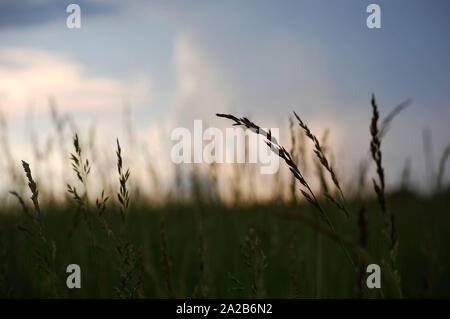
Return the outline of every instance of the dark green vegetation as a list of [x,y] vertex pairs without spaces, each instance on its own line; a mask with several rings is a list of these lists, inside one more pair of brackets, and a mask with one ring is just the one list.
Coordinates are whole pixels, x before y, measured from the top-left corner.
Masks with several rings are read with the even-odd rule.
[[[363,191],[369,163],[363,165],[358,183],[360,191],[347,198],[327,153],[326,136],[319,141],[296,113],[300,136],[294,132],[294,120],[291,120],[292,148],[288,151],[258,126],[247,119],[225,114],[218,115],[264,136],[269,146],[275,151],[292,173],[290,201],[278,197],[264,203],[254,204],[237,200],[228,205],[202,191],[201,187],[196,187],[196,174],[191,175],[190,201],[167,200],[162,206],[153,204],[143,196],[133,200],[136,190],[128,184],[133,172],[123,160],[123,150],[118,140],[116,147],[116,191],[108,194],[88,191],[87,179],[97,178],[91,174],[91,165],[76,134],[70,159],[76,183],[67,185],[66,199],[52,200],[40,196],[38,184],[33,178],[33,165],[21,162],[28,189],[20,193],[11,192],[10,196],[17,199],[16,205],[5,206],[0,215],[0,297],[15,298],[242,298],[353,298],[450,297],[450,250],[446,247],[450,241],[449,190],[442,181],[448,152],[444,153],[434,195],[422,196],[409,191],[406,183],[396,192],[386,192],[382,153],[382,142],[387,127],[399,108],[380,122],[376,102],[372,97],[372,111],[370,153],[375,170],[368,194]],[[304,177],[304,157],[305,140],[312,144],[320,190],[311,189],[309,178]],[[366,266],[373,263],[381,266],[382,288],[369,290],[366,286]],[[67,289],[66,284],[66,266],[77,263],[81,268],[81,289]]]
[[[143,206],[131,207],[127,230],[138,253],[137,274],[142,277],[142,284],[139,288],[139,297],[254,297],[355,297],[356,273],[343,254],[337,243],[326,234],[319,234],[304,220],[316,221],[315,210],[305,204],[297,206],[269,204],[271,205],[227,208],[221,206],[152,208]],[[405,193],[390,196],[391,207],[397,211],[397,227],[400,241],[397,261],[404,297],[450,297],[450,251],[448,247],[450,239],[449,193],[431,198],[422,198]],[[57,248],[55,256],[57,289],[59,297],[117,297],[116,290],[120,282],[120,260],[114,244],[100,228],[94,232],[95,246],[89,247],[89,228],[82,222],[69,240],[68,236],[76,211],[73,206],[49,206],[42,207],[49,237],[54,239]],[[1,217],[0,293],[2,297],[54,297],[49,275],[37,269],[33,241],[15,227],[24,220],[19,211]],[[366,206],[369,246],[374,255],[369,262],[380,263],[383,248],[379,243],[381,220],[378,204],[372,200]],[[70,290],[65,287],[66,278],[65,266],[77,262],[82,268],[82,288]],[[358,232],[355,215],[351,214],[351,219],[336,225],[349,241],[358,242]],[[169,267],[168,277],[170,289],[168,291],[162,255],[161,218],[165,220],[166,251]],[[387,275],[383,277],[382,286],[386,297],[394,297],[398,294],[391,286],[391,280]],[[112,228],[120,229],[121,220],[117,212],[105,211]],[[350,212],[356,211],[360,204],[356,202],[349,205]],[[332,211],[332,218],[337,221],[342,219],[338,212]],[[251,289],[256,281],[257,289]],[[380,295],[369,293],[373,298]],[[204,225],[200,229],[200,219]],[[321,249],[317,248],[320,240]]]

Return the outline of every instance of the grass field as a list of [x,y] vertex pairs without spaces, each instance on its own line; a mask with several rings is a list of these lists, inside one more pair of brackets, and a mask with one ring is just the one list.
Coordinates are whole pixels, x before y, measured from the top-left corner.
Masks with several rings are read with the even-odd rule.
[[[66,197],[52,200],[41,195],[33,176],[33,163],[22,162],[23,173],[29,188],[20,194],[13,192],[8,195],[18,200],[16,204],[4,205],[0,216],[0,297],[5,298],[402,298],[421,298],[450,297],[450,252],[447,247],[450,241],[449,189],[442,186],[431,195],[420,195],[403,188],[394,192],[385,190],[381,151],[383,128],[378,122],[379,117],[376,102],[372,99],[371,154],[376,170],[371,190],[368,194],[345,197],[338,178],[322,144],[295,113],[296,122],[307,139],[311,139],[317,161],[317,177],[321,182],[321,191],[312,190],[302,174],[294,146],[289,152],[267,135],[267,140],[292,172],[292,193],[298,195],[295,201],[276,198],[262,203],[240,202],[227,203],[204,196],[199,189],[192,187],[189,201],[167,201],[162,205],[156,205],[141,194],[138,200],[134,197],[136,190],[129,185],[129,172],[123,160],[122,148],[117,140],[117,193],[95,197],[87,189],[87,178],[97,178],[90,173],[92,163],[86,158],[77,135],[73,138],[73,149],[70,161],[78,183],[67,186]],[[381,289],[368,289],[366,285],[368,264],[380,264],[382,277]],[[74,263],[81,267],[81,289],[68,289],[66,267]],[[258,126],[247,119],[220,114],[238,124],[262,133]]]
[[[273,203],[262,206],[226,207],[217,205],[153,208],[144,205],[132,206],[126,230],[137,253],[136,273],[142,279],[136,297],[160,298],[171,297],[273,297],[279,298],[355,297],[356,274],[353,268],[343,254],[338,244],[326,235],[316,232],[305,220],[315,222],[315,211],[306,204],[292,206]],[[448,268],[450,257],[448,247],[450,240],[449,193],[429,198],[422,198],[406,193],[393,195],[389,198],[392,208],[398,212],[399,249],[397,262],[403,297],[450,297],[450,272]],[[86,223],[80,223],[72,238],[68,239],[76,211],[72,206],[49,205],[43,207],[48,236],[56,242],[55,269],[58,297],[116,298],[116,288],[120,286],[121,261],[115,245],[103,231],[97,229],[93,235],[93,246],[89,244],[90,233]],[[25,234],[17,230],[17,225],[24,222],[19,210],[1,217],[1,297],[49,298],[54,296],[48,273],[37,270],[35,254],[36,243]],[[369,249],[373,255],[369,262],[381,263],[384,247],[379,244],[381,221],[377,202],[366,203],[369,228]],[[78,263],[82,270],[82,288],[70,290],[65,286],[66,276],[65,267],[72,263]],[[339,225],[338,229],[350,241],[357,242],[358,234],[355,217]],[[392,287],[391,280],[387,274],[382,283],[385,297],[397,297],[398,291]],[[106,210],[106,217],[112,228],[121,229],[121,220]],[[164,220],[166,250],[162,252],[161,220]],[[167,278],[163,259],[162,254],[167,254],[169,269]],[[380,297],[377,293],[365,291],[365,297]],[[357,209],[361,203],[351,202],[350,211]]]

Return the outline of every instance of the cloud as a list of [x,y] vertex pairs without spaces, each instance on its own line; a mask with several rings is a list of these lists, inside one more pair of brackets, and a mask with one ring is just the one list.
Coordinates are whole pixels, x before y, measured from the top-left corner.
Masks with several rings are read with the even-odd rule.
[[[261,100],[252,101],[253,94],[248,94],[249,84],[227,73],[221,61],[214,58],[197,40],[194,36],[187,32],[180,32],[175,39],[173,58],[173,68],[175,73],[176,87],[173,97],[173,113],[169,116],[178,121],[170,123],[184,126],[192,131],[194,120],[199,119],[203,120],[203,131],[211,125],[222,128],[224,133],[226,127],[230,127],[231,123],[216,118],[214,113],[227,112],[234,108],[233,101],[240,100],[245,100],[249,101],[247,108],[231,111],[243,117],[251,109],[260,104]],[[287,120],[281,122],[265,113],[259,113],[251,119],[264,127],[280,129],[281,142],[287,147],[291,145]],[[342,137],[341,127],[326,119],[315,118],[310,124],[320,136],[328,127],[333,133],[329,141],[335,145],[340,145]],[[256,174],[251,174],[253,181],[247,181],[255,186],[251,190],[260,196],[274,191],[273,189],[262,186],[273,180],[273,175],[267,176],[255,173],[258,165],[252,165],[252,171]],[[234,164],[221,163],[217,168],[221,176],[221,188],[226,194],[230,187],[230,182],[236,172],[236,168]],[[258,57],[260,66],[264,65],[264,69],[272,71],[279,65],[278,61],[273,62],[273,55]],[[266,86],[266,91],[272,89],[274,85],[281,86],[274,81],[267,87],[266,82],[257,82],[258,87]],[[281,164],[282,175],[286,175],[286,168]],[[314,90],[310,87],[309,96],[312,96]],[[150,136],[157,136],[153,129]],[[292,74],[290,70],[286,68],[285,73]],[[169,167],[161,170],[167,171]]]
[[192,119],[208,118],[212,116],[217,112],[228,108],[230,104],[233,95],[228,84],[224,78],[223,73],[217,64],[208,58],[207,54],[198,49],[192,37],[185,33],[179,33],[175,40],[173,59],[176,81],[176,88],[173,98],[175,118],[189,119],[192,123]]
[[33,105],[37,110],[48,107],[48,99],[50,95],[55,97],[60,107],[73,110],[121,107],[125,98],[135,105],[139,105],[149,100],[151,95],[151,81],[148,75],[137,75],[130,79],[120,80],[105,76],[96,76],[88,74],[82,65],[61,54],[52,52],[26,48],[0,48],[0,106],[10,110],[19,110]]

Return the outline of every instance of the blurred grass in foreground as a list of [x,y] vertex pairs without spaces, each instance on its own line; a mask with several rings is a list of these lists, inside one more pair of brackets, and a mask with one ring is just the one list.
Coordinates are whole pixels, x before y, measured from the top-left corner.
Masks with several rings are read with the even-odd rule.
[[[137,263],[142,280],[139,296],[149,298],[164,298],[169,296],[163,274],[160,227],[161,217],[165,220],[171,296],[180,298],[201,297],[214,298],[255,297],[252,287],[255,280],[255,270],[246,264],[246,241],[251,240],[250,228],[259,239],[253,253],[264,252],[266,266],[261,268],[257,296],[277,298],[355,297],[355,273],[336,243],[303,222],[302,217],[314,220],[317,215],[309,205],[270,204],[244,207],[215,205],[151,207],[142,202],[132,205],[126,228],[131,241],[141,255]],[[450,239],[449,192],[424,199],[406,192],[389,196],[391,208],[397,212],[397,225],[400,241],[398,259],[398,268],[402,279],[401,284],[404,297],[450,297],[450,253],[448,246]],[[73,219],[77,213],[72,203],[54,205],[50,203],[41,207],[49,235],[56,243],[56,267],[57,287],[60,297],[81,298],[116,298],[115,289],[119,283],[118,257],[114,245],[101,229],[94,232],[95,246],[91,247],[87,240],[89,233],[86,224],[80,223],[70,239],[68,235],[73,225]],[[25,233],[18,231],[16,226],[24,221],[23,215],[19,210],[0,215],[0,296],[16,298],[48,298],[53,297],[48,275],[37,270],[33,250],[33,244]],[[379,256],[383,249],[378,240],[382,222],[376,200],[365,203],[368,222],[369,248],[373,255],[370,262],[381,263]],[[357,241],[358,230],[348,225],[356,225],[355,214],[351,214],[351,221],[342,222],[338,211],[331,210],[332,218],[343,237],[350,241]],[[65,284],[67,276],[65,267],[73,263],[81,265],[82,289],[68,289]],[[103,213],[111,228],[121,228],[120,215],[111,208]],[[396,297],[396,293],[385,276],[382,268],[384,297]],[[322,236],[321,262],[318,268],[316,242]],[[362,203],[353,200],[348,206],[351,212],[355,212]],[[380,297],[375,290],[364,292],[364,297]],[[319,288],[316,278],[320,274]]]

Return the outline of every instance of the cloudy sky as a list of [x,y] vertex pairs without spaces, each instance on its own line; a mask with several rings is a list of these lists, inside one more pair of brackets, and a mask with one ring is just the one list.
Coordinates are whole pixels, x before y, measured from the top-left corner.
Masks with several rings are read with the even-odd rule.
[[[427,176],[422,142],[424,129],[431,131],[435,169],[443,150],[450,141],[450,33],[450,1],[354,1],[349,0],[335,1],[251,1],[105,1],[72,1],[50,0],[28,1],[1,0],[0,5],[0,111],[8,120],[13,153],[17,158],[29,150],[26,115],[33,111],[36,130],[44,135],[48,127],[49,97],[53,97],[61,111],[71,113],[81,128],[93,122],[97,123],[104,139],[114,141],[116,135],[123,134],[123,106],[129,104],[137,130],[144,141],[155,139],[158,130],[160,140],[170,143],[168,131],[179,125],[191,127],[193,119],[203,119],[208,125],[223,126],[223,122],[214,117],[215,112],[231,112],[247,116],[266,127],[286,126],[288,114],[295,109],[320,136],[327,127],[337,160],[345,175],[367,152],[369,140],[370,94],[375,92],[382,115],[410,97],[413,103],[395,119],[382,148],[390,182],[399,179],[406,158],[410,158],[415,182]],[[81,29],[67,29],[66,24],[66,5],[74,2],[81,6]],[[366,25],[366,6],[373,2],[381,6],[381,29],[368,29]],[[288,143],[289,137],[282,134],[281,141]]]

